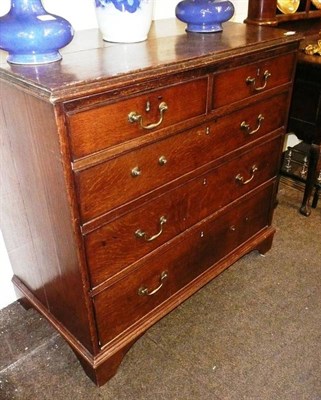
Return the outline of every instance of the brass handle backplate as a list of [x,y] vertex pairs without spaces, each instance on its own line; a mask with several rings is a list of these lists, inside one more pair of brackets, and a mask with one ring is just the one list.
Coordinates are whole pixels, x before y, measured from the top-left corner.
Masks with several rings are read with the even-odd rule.
[[168,110],[168,106],[165,102],[161,102],[158,107],[160,113],[160,117],[158,121],[155,123],[148,124],[146,125],[144,124],[142,115],[137,113],[138,112],[133,111],[128,114],[128,119],[130,123],[139,122],[141,127],[144,129],[148,130],[153,129],[157,127],[163,122],[164,114],[165,111]]
[[252,89],[257,92],[261,91],[266,88],[268,81],[272,74],[267,70],[266,70],[263,75],[263,80],[264,82],[262,86],[256,87],[256,78],[253,78],[250,76],[246,78],[246,83],[249,85],[251,85]]
[[256,165],[253,165],[251,168],[251,175],[249,179],[245,180],[244,181],[244,177],[240,174],[239,174],[235,177],[236,181],[240,182],[241,184],[245,185],[249,183],[254,179],[255,173],[258,169]]
[[252,130],[249,124],[244,121],[240,124],[240,128],[243,130],[245,130],[248,135],[252,135],[259,131],[259,130],[261,127],[264,120],[264,118],[262,114],[259,114],[257,118],[257,121],[258,123],[256,128]]
[[159,224],[160,228],[158,232],[154,235],[149,237],[147,233],[144,231],[140,229],[136,230],[135,235],[137,238],[142,239],[143,239],[148,242],[154,241],[156,239],[163,233],[163,227],[166,222],[167,222],[167,218],[165,216],[161,216],[159,220]]
[[163,287],[164,281],[168,278],[168,274],[167,271],[163,271],[160,276],[160,284],[156,288],[151,291],[147,288],[148,287],[143,286],[138,289],[138,295],[141,296],[150,296],[154,295]]

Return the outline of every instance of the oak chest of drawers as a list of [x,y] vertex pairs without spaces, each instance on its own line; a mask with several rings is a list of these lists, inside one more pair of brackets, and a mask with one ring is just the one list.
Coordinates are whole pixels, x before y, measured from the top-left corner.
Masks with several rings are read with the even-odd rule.
[[7,245],[20,228],[19,223],[25,217],[28,222],[31,246],[26,246],[25,259],[12,260],[15,286],[27,303],[39,310],[65,338],[77,355],[88,375],[99,385],[105,383],[115,372],[127,350],[145,330],[246,253],[255,249],[263,253],[271,247],[274,230],[271,223],[277,187],[277,179],[299,37],[286,35],[280,30],[227,23],[223,32],[212,35],[186,34],[183,25],[174,20],[156,22],[148,41],[129,45],[103,43],[96,31],[80,32],[64,53],[62,62],[39,66],[11,66],[3,62],[1,66],[2,129],[5,134],[4,150],[14,161],[6,176],[18,176],[21,206],[14,210],[10,227],[1,226]]

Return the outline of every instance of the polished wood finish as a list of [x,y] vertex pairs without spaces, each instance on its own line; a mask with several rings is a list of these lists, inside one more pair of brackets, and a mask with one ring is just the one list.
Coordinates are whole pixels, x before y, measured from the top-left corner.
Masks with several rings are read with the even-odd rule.
[[245,21],[246,23],[258,25],[268,25],[273,26],[282,25],[282,23],[291,23],[293,22],[320,19],[321,15],[321,10],[317,9],[313,4],[311,0],[301,0],[298,10],[294,13],[290,14],[284,14],[278,10],[277,5],[277,0],[249,0],[248,7],[248,15]]
[[[169,126],[177,124],[205,114],[206,110],[207,92],[208,83],[206,78],[196,79],[168,87],[169,81],[166,82],[167,85],[154,91],[119,102],[111,103],[98,107],[94,105],[91,108],[81,112],[81,104],[78,113],[68,114],[68,122],[70,126],[71,144],[72,152],[75,159],[133,139],[144,135],[148,132],[141,127],[139,122],[135,122],[128,124],[128,115],[132,112],[136,112],[141,115],[143,124],[147,126],[160,119],[160,113],[157,105],[165,102],[170,112],[164,111],[164,121],[160,126],[161,129],[165,129]],[[145,110],[149,104],[148,111]]]
[[[83,281],[79,271],[79,252],[78,245],[74,238],[76,228],[70,224],[71,212],[69,205],[69,192],[61,189],[67,186],[61,161],[61,148],[57,138],[57,127],[53,106],[46,101],[27,94],[15,86],[1,79],[0,93],[2,98],[7,100],[2,103],[5,121],[8,125],[10,148],[19,177],[19,183],[23,196],[23,209],[15,211],[19,214],[26,214],[32,238],[34,253],[26,255],[26,262],[31,256],[34,261],[25,268],[24,259],[13,263],[14,272],[28,287],[45,307],[88,349],[92,352],[93,348],[88,318],[88,304],[83,288]],[[5,225],[2,229],[5,239],[7,233]],[[17,229],[19,229],[19,220],[17,220]]]
[[[213,109],[217,108],[227,104],[233,103],[258,93],[255,88],[264,86],[264,72],[267,71],[272,75],[267,78],[267,88],[272,89],[278,87],[291,81],[293,71],[292,67],[294,62],[295,55],[290,53],[285,55],[271,58],[235,69],[216,74],[214,79],[213,98]],[[250,84],[244,85],[244,81],[248,78],[256,79],[256,83],[252,85]]]
[[244,22],[260,25],[277,25],[276,14],[276,6],[277,0],[249,0],[248,7],[248,14],[247,18]]
[[[264,254],[271,246],[275,230],[271,225],[277,187],[277,178],[293,80],[299,36],[287,37],[277,30],[230,23],[225,23],[223,32],[211,35],[187,34],[182,23],[175,20],[155,22],[148,41],[130,45],[104,43],[96,31],[77,32],[74,41],[64,50],[62,62],[37,66],[18,66],[1,63],[0,73],[2,108],[1,125],[6,138],[5,149],[14,161],[8,173],[18,177],[23,200],[15,211],[10,227],[1,226],[7,245],[21,227],[21,216],[27,216],[31,246],[27,248],[22,259],[11,258],[14,274],[13,282],[23,298],[44,315],[67,341],[79,359],[89,377],[98,385],[102,385],[113,375],[130,346],[152,325],[246,253],[255,249]],[[130,112],[141,114],[143,120],[130,121]],[[159,106],[163,101],[169,107],[161,114]],[[249,76],[256,79],[255,85],[247,80]],[[266,69],[273,75],[264,79]]]
[[[161,304],[166,307],[166,302],[175,294],[179,295],[179,291],[192,282],[206,270],[269,225],[270,209],[259,205],[271,199],[273,192],[273,184],[268,187],[243,199],[230,205],[220,213],[206,219],[203,224],[198,224],[164,249],[160,249],[137,266],[124,278],[97,295],[95,299],[98,333],[102,346],[119,335],[123,336],[126,329],[130,328],[135,329],[136,322],[143,323],[148,317],[148,313],[155,309]],[[165,270],[168,276],[164,281],[163,286],[156,295],[150,297],[137,295],[141,286],[153,289],[159,286],[160,276]]]
[[[283,93],[263,103],[220,118],[214,122],[189,131],[185,131],[166,139],[135,150],[109,161],[87,169],[76,174],[76,180],[79,196],[80,211],[83,221],[87,221],[125,203],[142,197],[150,191],[167,184],[189,173],[194,173],[194,170],[212,162],[220,155],[237,149],[240,145],[248,143],[267,132],[282,126],[287,94]],[[257,119],[259,115],[263,115],[262,130],[258,130],[258,135],[248,135],[246,131],[241,129],[241,124],[245,120],[255,128],[258,124]],[[131,174],[135,167],[140,171],[139,177]],[[205,147],[209,149],[203,157],[198,157]],[[230,136],[218,134],[225,131],[230,132]],[[162,157],[166,161],[163,165],[160,161]],[[126,192],[121,190],[126,186]]]
[[[259,185],[273,178],[277,173],[277,167],[279,158],[280,138],[279,134],[268,138],[253,153],[252,148],[241,156],[223,164],[207,173],[201,175],[172,190],[117,219],[88,234],[85,239],[87,255],[92,285],[96,286],[120,272],[126,267],[158,247],[184,232],[202,219],[240,197]],[[148,242],[135,236],[137,229],[142,228],[151,235],[159,230],[159,220],[162,215],[166,217],[167,222],[164,226],[162,235],[154,241]],[[247,185],[240,185],[234,178],[239,173],[248,175],[252,165],[256,165],[258,169],[252,182]],[[106,266],[111,258],[114,262],[107,269]],[[219,193],[214,189],[220,188]],[[130,248],[130,253],[126,250]]]

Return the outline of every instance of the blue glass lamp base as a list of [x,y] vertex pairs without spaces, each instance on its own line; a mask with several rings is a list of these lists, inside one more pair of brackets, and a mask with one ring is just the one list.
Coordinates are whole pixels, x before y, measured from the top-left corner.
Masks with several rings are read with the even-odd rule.
[[30,64],[28,65],[37,64],[45,64],[55,62],[61,60],[62,58],[61,54],[57,51],[53,51],[53,52],[41,54],[9,54],[7,58],[7,61],[12,64]]
[[205,33],[210,33],[219,32],[223,30],[222,24],[221,23],[211,24],[196,24],[188,23],[186,29],[184,29],[188,32]]
[[70,23],[63,18],[53,14],[47,13],[42,4],[42,0],[11,0],[11,7],[9,11],[6,15],[0,17],[0,49],[7,51],[8,55],[7,62],[14,64],[40,64],[51,63],[62,59],[58,50],[70,43],[73,37],[73,29]]
[[182,0],[177,5],[175,11],[176,17],[187,24],[186,31],[189,32],[208,33],[219,32],[223,30],[222,23],[231,19],[234,13],[234,5],[228,0]]

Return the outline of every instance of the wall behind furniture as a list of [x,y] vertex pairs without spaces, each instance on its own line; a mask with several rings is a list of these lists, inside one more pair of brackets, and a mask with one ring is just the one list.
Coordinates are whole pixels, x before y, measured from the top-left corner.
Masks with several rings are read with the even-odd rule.
[[[71,22],[75,30],[83,30],[97,27],[94,5],[94,0],[42,0],[43,4],[47,11],[62,16]],[[17,253],[15,248],[6,250],[2,235],[0,230],[0,309],[13,302],[16,298],[11,282],[12,270],[10,265],[9,258],[13,253]],[[175,17],[175,7],[179,0],[154,0],[154,19],[162,19]],[[235,7],[235,14],[232,21],[241,22],[245,19],[247,12],[248,0],[232,0]],[[5,14],[9,11],[11,2],[10,0],[1,0],[0,7],[0,16]],[[1,188],[1,181],[0,183],[0,202],[7,201],[4,191]],[[0,229],[1,227],[1,221],[6,220],[0,216]],[[2,146],[0,156],[3,161]],[[1,207],[1,212],[4,212],[5,207]]]
[[[75,30],[89,29],[97,26],[95,17],[94,0],[46,0],[42,0],[42,2],[47,11],[51,12],[64,17],[71,22]],[[175,16],[175,8],[179,0],[154,0],[154,19],[170,18]],[[238,22],[243,22],[247,13],[248,0],[231,0],[235,7],[235,13],[233,21]],[[2,15],[9,12],[11,0],[1,0],[0,9],[0,15]]]

